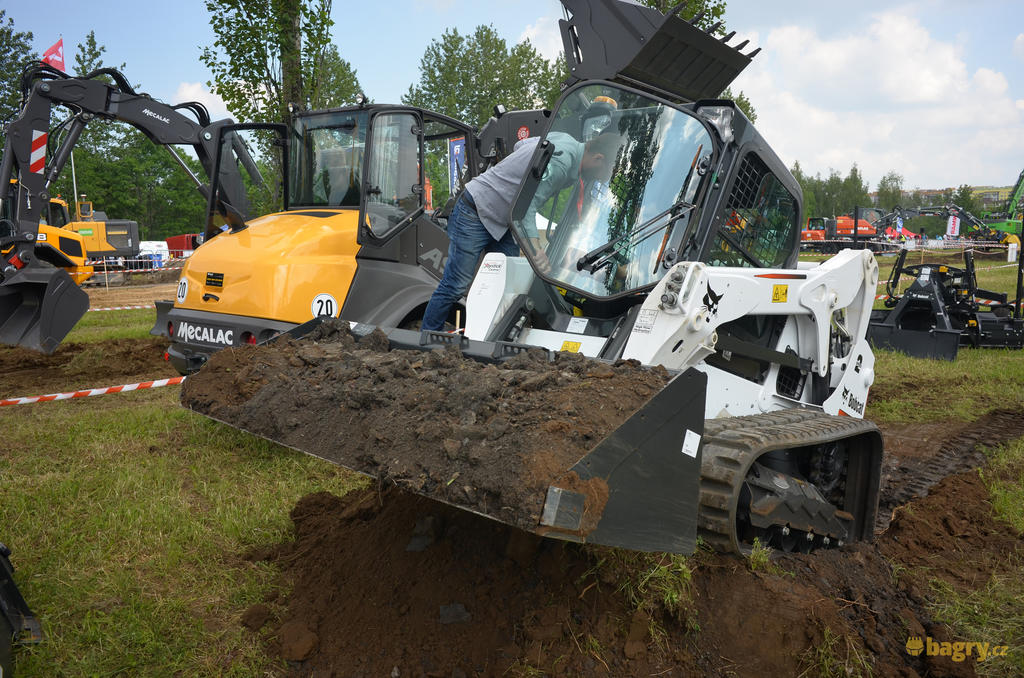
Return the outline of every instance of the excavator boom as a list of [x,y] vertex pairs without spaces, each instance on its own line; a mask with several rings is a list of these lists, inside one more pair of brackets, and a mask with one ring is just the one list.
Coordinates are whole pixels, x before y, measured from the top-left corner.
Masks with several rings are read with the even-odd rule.
[[[42,64],[26,69],[22,79],[24,104],[18,117],[8,127],[0,167],[0,216],[0,338],[0,342],[51,353],[88,309],[88,297],[63,270],[37,258],[35,251],[40,222],[49,207],[51,185],[58,178],[88,121],[96,117],[130,123],[158,145],[191,145],[208,175],[213,169],[217,128],[231,123],[230,119],[212,123],[201,104],[166,105],[134,90],[122,74],[105,68],[80,78],[71,77]],[[244,210],[246,192],[237,168],[225,166],[216,203]],[[73,116],[55,152],[49,153],[51,111],[55,105],[71,109]],[[196,121],[180,113],[182,107],[193,111]],[[98,77],[110,76],[116,84],[109,84]]]

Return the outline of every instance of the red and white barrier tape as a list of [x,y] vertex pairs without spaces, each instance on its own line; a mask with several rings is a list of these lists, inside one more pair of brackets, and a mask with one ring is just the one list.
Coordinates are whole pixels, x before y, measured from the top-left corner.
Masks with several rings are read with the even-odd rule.
[[99,308],[90,308],[87,310],[91,312],[108,311],[130,310],[143,309],[151,309],[155,308],[155,305],[140,305],[136,306],[123,306]]
[[[116,269],[112,267],[106,272],[113,273],[145,273],[168,270],[182,270],[181,267],[169,267],[147,268],[126,268],[118,266]],[[94,275],[100,276],[104,274],[105,270],[103,268],[102,264],[94,264]]]
[[[831,244],[852,245],[856,242],[860,244],[882,246],[897,249],[907,249],[913,251],[918,251],[922,250],[921,243],[916,240],[901,241],[862,237],[856,241],[850,238],[819,240],[801,240],[800,245],[805,246],[813,246],[827,243]],[[923,249],[928,250],[961,249],[970,249],[976,252],[980,249],[1008,249],[1011,245],[992,242],[977,241],[968,239],[957,239],[951,238],[942,240],[932,239],[925,241]]]
[[53,401],[124,392],[147,389],[179,384],[185,380],[184,375],[173,378],[163,379],[125,385],[45,395],[39,396],[12,398],[0,400],[0,406],[14,405]]

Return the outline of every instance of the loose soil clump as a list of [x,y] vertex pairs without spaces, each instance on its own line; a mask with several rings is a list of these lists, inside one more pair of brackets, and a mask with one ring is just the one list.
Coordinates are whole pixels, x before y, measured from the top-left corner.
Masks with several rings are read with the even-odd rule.
[[344,323],[327,322],[305,341],[282,340],[266,346],[219,351],[184,387],[181,400],[187,407],[251,432],[431,498],[473,510],[527,530],[537,526],[547,487],[553,483],[582,492],[587,498],[586,514],[599,515],[608,494],[602,483],[582,482],[568,470],[668,383],[669,375],[663,368],[645,369],[635,362],[601,363],[573,354],[558,354],[552,362],[542,350],[525,352],[502,364],[487,364],[465,359],[457,348],[419,352],[388,349],[388,339],[378,331],[357,341]]

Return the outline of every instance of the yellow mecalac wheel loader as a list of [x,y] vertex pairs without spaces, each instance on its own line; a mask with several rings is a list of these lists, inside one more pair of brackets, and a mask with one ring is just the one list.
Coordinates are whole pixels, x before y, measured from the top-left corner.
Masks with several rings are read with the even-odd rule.
[[419,321],[443,271],[449,244],[446,230],[426,207],[424,168],[457,147],[465,162],[465,182],[508,152],[516,139],[537,134],[546,120],[546,111],[505,112],[501,109],[479,132],[463,122],[419,108],[384,104],[365,104],[317,111],[294,110],[290,126],[234,125],[222,131],[239,134],[255,129],[277,134],[272,147],[282,152],[273,165],[280,175],[281,197],[276,209],[252,220],[238,220],[222,228],[209,224],[203,244],[188,259],[180,275],[175,300],[157,301],[157,319],[151,333],[169,338],[168,359],[184,375],[198,370],[213,353],[224,348],[258,343],[318,316],[337,317],[386,326],[411,326]]
[[[464,437],[465,421],[422,423],[413,434],[428,436],[421,445],[395,442],[407,431],[372,430],[376,406],[400,416],[409,411],[443,412],[426,403],[403,400],[398,408],[370,386],[327,384],[328,379],[358,379],[369,371],[351,367],[353,350],[316,348],[335,327],[319,317],[287,333],[290,339],[309,338],[309,346],[284,343],[283,374],[271,372],[273,345],[216,357],[186,385],[182,402],[198,412],[398,486],[545,536],[647,551],[691,552],[699,538],[720,549],[746,552],[756,540],[787,550],[813,550],[873,537],[882,463],[882,435],[863,416],[875,364],[866,336],[879,272],[871,252],[848,250],[819,265],[798,265],[802,194],[798,183],[733,101],[715,99],[752,57],[676,16],[621,0],[561,0],[570,17],[560,23],[570,75],[507,219],[524,256],[485,255],[467,297],[465,333],[420,332],[354,324],[351,331],[377,348],[385,335],[389,357],[367,360],[393,379],[409,379],[408,395],[438,365],[441,386],[431,401],[455,405],[455,384],[504,383],[492,396],[502,402],[465,413],[484,438]],[[520,440],[552,440],[570,424],[556,421],[579,402],[602,402],[601,372],[633,365],[662,366],[672,375],[668,383],[579,459],[563,467],[508,463],[516,448],[501,447],[501,468],[524,470],[500,475],[501,487],[460,487],[461,481],[487,463],[480,460],[513,427]],[[566,186],[549,170],[560,155],[605,134],[617,145],[604,175]],[[565,381],[571,391],[556,391],[551,412],[510,422],[521,405]],[[541,350],[554,364],[553,373],[539,378],[502,377],[501,367],[519,371]],[[499,370],[477,373],[449,364],[454,348],[468,361],[490,363]],[[319,408],[316,431],[300,425],[290,413]],[[579,360],[565,353],[582,354],[595,367],[575,382],[570,373]],[[424,467],[428,449],[440,437],[451,454],[432,455],[439,467]],[[402,351],[442,351],[410,360]],[[517,388],[527,394],[514,402],[509,393]],[[466,460],[458,450],[475,445]]]
[[[239,166],[249,171],[253,181],[260,179],[253,160],[230,134],[221,136],[220,129],[233,121],[211,122],[205,107],[195,101],[171,106],[136,92],[125,77],[114,69],[100,69],[80,78],[71,77],[42,63],[28,67],[22,75],[22,108],[17,118],[8,125],[0,168],[0,186],[11,187],[0,200],[0,343],[52,353],[89,307],[88,296],[74,283],[76,274],[55,252],[64,248],[47,248],[40,236],[82,240],[83,236],[40,224],[51,205],[50,187],[62,170],[87,123],[97,118],[132,124],[155,143],[165,146],[196,184],[211,211],[226,219],[240,219],[248,210],[247,197]],[[191,172],[172,146],[190,146],[208,176],[214,169],[216,145],[222,136],[230,141],[239,162],[224,163],[213,191]],[[70,111],[70,116],[51,129],[51,114],[55,106]],[[51,153],[50,142],[60,138]],[[103,80],[102,75],[114,80],[111,85]]]

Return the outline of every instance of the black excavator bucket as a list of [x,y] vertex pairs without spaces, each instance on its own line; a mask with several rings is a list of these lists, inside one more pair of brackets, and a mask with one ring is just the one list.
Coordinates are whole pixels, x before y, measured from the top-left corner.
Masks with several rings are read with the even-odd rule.
[[746,54],[740,52],[747,40],[733,47],[726,44],[734,33],[718,38],[712,34],[717,25],[706,31],[678,17],[674,10],[664,15],[656,9],[621,0],[562,0],[562,4],[571,14],[570,18],[559,22],[570,75],[569,84],[581,80],[611,80],[628,85],[638,83],[661,90],[671,98],[692,101],[717,98],[749,63],[759,50]]
[[0,344],[19,346],[48,354],[53,353],[67,334],[89,309],[89,296],[77,286],[66,271],[43,264],[29,265],[13,273],[0,283]]
[[[693,368],[681,373],[653,372],[637,365],[593,360],[510,343],[472,341],[460,335],[370,327],[317,319],[236,358],[228,351],[217,352],[186,384],[181,400],[186,407],[226,424],[410,491],[542,536],[642,551],[691,553],[696,545],[707,376]],[[594,437],[564,413],[604,397],[619,374],[635,395],[634,378],[656,379],[657,390],[638,396]],[[346,345],[324,335],[341,327],[360,343]],[[465,426],[465,415],[490,418],[487,425]],[[506,428],[490,423],[507,412],[515,423]],[[379,373],[402,385],[385,390],[377,379]],[[315,431],[296,420],[315,411]],[[474,399],[490,383],[503,384],[490,394]],[[358,350],[364,340],[376,342],[372,353]],[[312,341],[287,341],[313,332]],[[537,403],[566,403],[549,409]],[[603,370],[606,376],[594,377],[592,370]],[[451,444],[450,455],[438,452]]]

